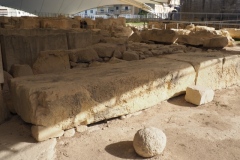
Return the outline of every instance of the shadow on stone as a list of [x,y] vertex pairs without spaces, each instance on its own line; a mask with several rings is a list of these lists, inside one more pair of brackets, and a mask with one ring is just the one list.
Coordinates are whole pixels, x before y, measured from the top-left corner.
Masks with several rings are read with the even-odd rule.
[[125,159],[142,159],[142,157],[138,156],[133,147],[133,141],[122,141],[120,142],[114,143],[107,146],[106,146],[105,150],[110,154],[117,157]]

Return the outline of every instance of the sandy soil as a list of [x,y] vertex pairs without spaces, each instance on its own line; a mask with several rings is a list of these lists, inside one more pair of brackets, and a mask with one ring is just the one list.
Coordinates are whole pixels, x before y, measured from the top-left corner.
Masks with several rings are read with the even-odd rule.
[[197,107],[184,101],[184,95],[165,101],[158,105],[153,107],[129,116],[124,119],[117,118],[90,126],[86,132],[82,133],[76,133],[74,137],[68,138],[63,137],[57,140],[56,152],[57,152],[57,160],[104,160],[127,159],[143,159],[136,154],[132,145],[132,141],[135,133],[140,129],[147,126],[151,126],[159,128],[163,130],[167,137],[167,146],[162,154],[150,159],[172,160],[239,160],[240,156],[240,86],[234,86],[230,88],[216,91],[214,100],[210,103]]

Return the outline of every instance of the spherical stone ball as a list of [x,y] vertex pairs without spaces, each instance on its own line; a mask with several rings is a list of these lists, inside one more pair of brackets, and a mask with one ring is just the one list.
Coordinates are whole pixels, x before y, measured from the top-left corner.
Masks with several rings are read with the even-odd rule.
[[158,155],[162,153],[166,145],[166,141],[167,141],[165,133],[161,130],[157,128],[153,127],[149,127],[142,129],[137,131],[137,132],[134,137],[133,144],[135,150],[140,156],[148,158],[148,157],[152,157]]

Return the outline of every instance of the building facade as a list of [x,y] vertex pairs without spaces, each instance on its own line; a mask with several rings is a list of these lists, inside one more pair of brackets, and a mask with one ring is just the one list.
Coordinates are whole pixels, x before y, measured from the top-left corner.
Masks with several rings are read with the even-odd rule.
[[181,0],[180,5],[181,3],[181,11],[184,12],[195,12],[216,13],[239,13],[240,11],[240,0]]
[[79,13],[79,15],[85,15],[89,16],[98,15],[106,15],[110,16],[127,15],[135,15],[139,13],[140,9],[136,7],[129,5],[107,5],[109,6],[104,6],[88,10],[84,11]]

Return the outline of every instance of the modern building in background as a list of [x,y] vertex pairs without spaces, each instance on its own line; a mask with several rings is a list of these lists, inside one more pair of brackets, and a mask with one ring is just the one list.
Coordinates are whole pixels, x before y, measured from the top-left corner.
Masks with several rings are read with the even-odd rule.
[[180,5],[181,3],[181,11],[184,12],[198,12],[203,13],[201,12],[210,13],[239,13],[240,11],[240,0],[181,0]]
[[135,15],[139,13],[140,9],[131,5],[106,5],[108,6],[104,6],[88,10],[84,11],[79,13],[79,15],[84,15],[88,16],[99,15],[116,16],[121,15]]
[[15,9],[7,7],[1,6],[0,7],[0,16],[14,17],[29,16],[35,16],[35,15],[22,11]]

